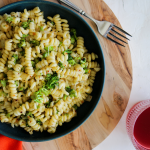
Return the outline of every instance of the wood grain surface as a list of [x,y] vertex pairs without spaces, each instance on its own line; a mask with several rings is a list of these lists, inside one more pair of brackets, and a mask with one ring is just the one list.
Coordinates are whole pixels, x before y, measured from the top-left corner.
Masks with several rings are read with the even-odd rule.
[[[95,32],[101,44],[103,51],[105,59],[106,67],[106,76],[104,89],[102,97],[97,107],[93,113],[85,123],[80,127],[73,132],[67,135],[56,140],[45,142],[39,142],[33,143],[27,142],[23,142],[23,149],[26,150],[50,150],[48,149],[55,150],[90,150],[95,147],[103,141],[112,131],[116,126],[120,119],[127,105],[129,98],[131,90],[132,84],[132,66],[130,50],[127,44],[125,48],[117,45],[102,37],[98,32],[96,26],[93,22],[86,18],[82,16],[89,24]],[[121,27],[119,22],[109,7],[105,3],[104,1],[100,0],[69,0],[71,1],[97,20],[104,20],[109,21],[115,24],[120,27]],[[19,0],[0,0],[0,7],[17,1]],[[57,3],[57,0],[49,0],[49,1]]]

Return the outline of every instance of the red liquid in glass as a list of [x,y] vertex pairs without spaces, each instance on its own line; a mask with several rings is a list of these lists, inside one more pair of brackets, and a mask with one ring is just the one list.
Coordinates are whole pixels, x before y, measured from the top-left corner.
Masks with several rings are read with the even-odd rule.
[[142,145],[142,146],[146,148],[150,148],[150,108],[147,108],[146,110],[141,113],[141,114],[137,119],[135,123],[134,130],[134,136],[138,143]]

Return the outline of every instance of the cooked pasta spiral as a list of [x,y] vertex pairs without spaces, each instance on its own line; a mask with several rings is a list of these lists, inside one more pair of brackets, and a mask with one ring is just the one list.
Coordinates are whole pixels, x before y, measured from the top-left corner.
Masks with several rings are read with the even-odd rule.
[[26,69],[25,67],[27,74],[28,74],[32,76],[34,73],[34,72],[31,62],[31,46],[30,48],[26,48],[25,51],[25,62],[27,65]]

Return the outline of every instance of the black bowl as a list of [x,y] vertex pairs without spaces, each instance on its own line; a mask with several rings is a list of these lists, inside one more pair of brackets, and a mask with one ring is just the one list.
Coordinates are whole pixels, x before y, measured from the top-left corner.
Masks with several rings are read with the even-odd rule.
[[20,1],[22,2],[13,3],[9,5],[0,8],[0,15],[3,15],[4,13],[8,13],[19,11],[23,12],[25,8],[29,10],[32,9],[37,6],[44,12],[44,17],[47,18],[47,16],[53,16],[56,14],[60,14],[61,18],[67,19],[69,22],[70,27],[76,28],[78,36],[80,36],[84,37],[85,41],[85,45],[88,50],[90,53],[92,52],[96,53],[99,57],[99,59],[97,60],[101,67],[101,71],[97,73],[93,88],[92,96],[93,96],[91,102],[85,102],[77,111],[77,117],[73,118],[70,123],[64,123],[63,126],[59,126],[54,134],[51,134],[45,131],[41,133],[42,132],[34,132],[33,136],[28,134],[23,128],[19,127],[12,128],[10,124],[2,123],[0,123],[0,133],[11,138],[16,139],[22,141],[35,142],[51,140],[58,138],[67,134],[71,132],[80,126],[92,113],[96,107],[99,101],[102,94],[104,84],[105,76],[105,66],[103,53],[99,42],[94,32],[91,28],[86,21],[73,11],[63,6],[51,2],[41,1]]

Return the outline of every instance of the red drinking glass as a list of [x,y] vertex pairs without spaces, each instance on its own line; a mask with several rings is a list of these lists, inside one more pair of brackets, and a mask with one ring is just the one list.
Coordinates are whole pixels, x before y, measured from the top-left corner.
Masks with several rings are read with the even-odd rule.
[[150,100],[145,100],[138,103],[132,107],[127,116],[126,125],[127,131],[130,138],[134,146],[137,150],[150,150]]

